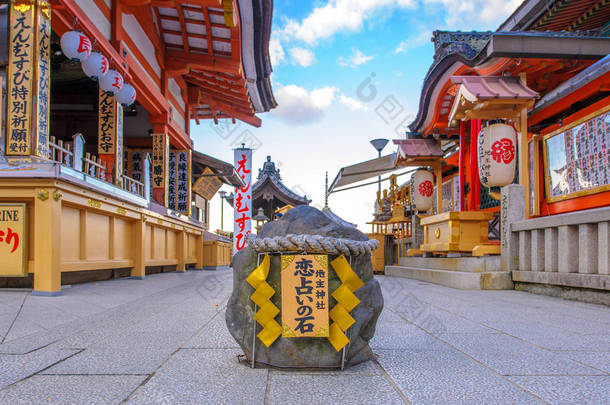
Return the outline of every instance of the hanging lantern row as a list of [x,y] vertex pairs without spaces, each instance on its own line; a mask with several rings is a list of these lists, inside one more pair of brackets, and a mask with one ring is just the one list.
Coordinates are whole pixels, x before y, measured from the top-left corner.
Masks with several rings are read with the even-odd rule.
[[479,175],[481,183],[488,187],[493,187],[504,186],[512,183],[515,177],[516,165],[516,144],[517,140],[516,133],[513,127],[503,123],[496,123],[482,128],[478,136],[478,157]]
[[92,45],[90,39],[80,31],[72,30],[63,34],[60,41],[61,48],[64,55],[69,59],[80,62],[84,73],[89,77],[98,82],[103,91],[113,94],[117,102],[127,106],[133,104],[136,98],[136,92],[133,86],[124,82],[122,75],[114,69],[109,69],[109,60],[101,53],[96,51],[92,51]]
[[421,169],[414,172],[411,178],[410,190],[411,194],[411,200],[417,211],[427,211],[432,208],[433,204],[434,182],[434,175],[428,170]]

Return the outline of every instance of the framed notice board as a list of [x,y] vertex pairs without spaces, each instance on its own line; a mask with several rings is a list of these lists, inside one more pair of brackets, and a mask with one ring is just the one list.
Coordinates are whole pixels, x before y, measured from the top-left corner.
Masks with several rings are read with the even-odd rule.
[[544,166],[546,199],[548,203],[600,192],[610,190],[610,106],[606,106],[601,110],[545,136],[543,141],[544,153]]

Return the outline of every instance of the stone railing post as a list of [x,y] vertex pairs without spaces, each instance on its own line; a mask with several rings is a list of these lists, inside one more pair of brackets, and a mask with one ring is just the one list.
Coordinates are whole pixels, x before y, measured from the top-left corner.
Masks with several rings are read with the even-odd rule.
[[85,143],[83,135],[80,133],[76,133],[73,137],[73,160],[72,165],[75,170],[82,172],[83,170],[83,165],[84,147]]
[[[525,219],[525,189],[524,185],[512,184],[501,188],[501,262],[503,271],[509,271],[518,270],[519,266],[519,238],[517,234],[513,234],[511,227],[512,223]],[[531,267],[528,262],[527,267]]]

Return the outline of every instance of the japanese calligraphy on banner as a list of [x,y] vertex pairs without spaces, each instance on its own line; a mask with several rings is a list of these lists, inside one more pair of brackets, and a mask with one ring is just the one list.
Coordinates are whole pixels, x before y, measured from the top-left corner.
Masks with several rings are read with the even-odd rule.
[[115,133],[117,106],[113,96],[103,91],[100,86],[99,91],[98,126],[98,154],[113,154],[115,151],[115,144],[116,140]]
[[169,153],[168,174],[168,208],[185,214],[190,215],[190,175],[191,155],[190,151],[184,150],[179,151],[172,151]]
[[329,337],[328,286],[328,255],[281,255],[281,290],[282,304],[281,308],[282,326],[282,337]]
[[168,135],[163,133],[158,134],[153,134],[152,174],[153,199],[162,205],[167,206],[167,184],[169,145]]
[[35,120],[36,124],[34,127],[35,134],[34,143],[36,149],[35,152],[38,156],[46,158],[48,155],[49,119],[50,97],[50,75],[51,15],[50,5],[44,0],[39,0],[36,15],[36,54],[37,58],[36,65],[36,101],[37,99]]
[[120,103],[116,103],[116,118],[117,116],[116,124],[115,153],[114,157],[115,165],[115,184],[120,185],[121,177],[124,171],[124,151],[123,128],[123,107]]
[[[147,154],[152,154],[152,150],[133,150],[129,149],[128,152],[128,162],[127,167],[129,172],[129,176],[135,180],[144,183],[145,181],[144,175],[144,171],[145,167],[144,162]],[[152,165],[149,166],[150,177],[152,180]],[[150,196],[152,199],[152,185],[150,188]]]
[[190,215],[191,200],[190,195],[191,194],[190,189],[190,151],[177,151],[176,173],[177,177],[176,182],[176,210],[187,215]]
[[168,188],[167,207],[172,210],[176,210],[176,157],[177,159],[176,152],[172,152],[170,151],[168,159]]
[[245,183],[244,188],[236,187],[234,195],[234,223],[233,252],[234,254],[241,250],[245,247],[245,239],[247,234],[251,233],[252,203],[252,197],[251,182],[252,176],[251,172],[252,168],[252,150],[247,148],[239,148],[234,150],[234,166],[238,174]]
[[7,116],[6,155],[31,155],[32,125],[31,119],[32,113],[32,90],[34,78],[33,64],[34,54],[34,7],[30,0],[14,0],[10,9],[9,55],[9,61],[7,81]]
[[26,276],[25,261],[25,250],[24,246],[26,239],[25,229],[26,219],[25,217],[26,213],[25,204],[0,204],[0,256],[2,259],[0,262],[0,276],[5,277]]
[[222,182],[214,173],[209,167],[206,167],[202,173],[201,177],[194,183],[193,188],[193,192],[194,192],[207,200],[211,200],[216,193],[218,192],[222,185]]

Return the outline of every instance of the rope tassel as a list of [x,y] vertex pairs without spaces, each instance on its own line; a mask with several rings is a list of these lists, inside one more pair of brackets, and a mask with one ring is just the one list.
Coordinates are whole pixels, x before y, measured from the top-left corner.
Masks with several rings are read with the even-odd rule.
[[328,339],[337,352],[339,351],[350,342],[345,333],[356,321],[349,313],[361,302],[353,293],[364,285],[362,281],[353,270],[343,254],[331,262],[332,266],[342,283],[331,295],[338,302],[329,313],[330,317],[333,321],[330,326]]
[[268,276],[270,264],[270,259],[267,253],[260,265],[245,279],[255,290],[250,298],[259,308],[254,317],[254,318],[263,328],[257,335],[263,344],[268,347],[281,335],[281,326],[273,319],[278,315],[280,311],[269,299],[275,294],[275,290],[266,282]]

